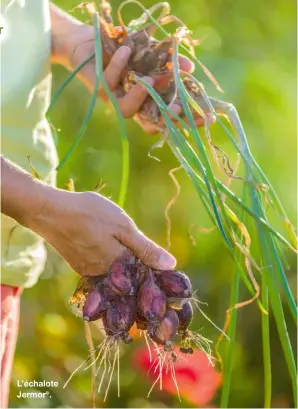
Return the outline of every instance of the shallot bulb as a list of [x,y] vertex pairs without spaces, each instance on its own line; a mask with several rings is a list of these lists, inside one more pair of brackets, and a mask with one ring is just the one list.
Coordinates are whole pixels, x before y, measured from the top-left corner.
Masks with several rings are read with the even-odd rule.
[[94,321],[99,319],[102,318],[105,311],[108,307],[108,303],[103,294],[101,290],[101,287],[96,287],[87,295],[83,308],[83,319],[87,321]]
[[158,286],[155,282],[153,276],[152,271],[148,270],[146,278],[138,293],[138,308],[141,315],[151,323],[161,320],[164,316],[166,312],[166,298],[165,294]]
[[115,299],[111,301],[110,306],[107,311],[103,318],[104,325],[106,332],[107,336],[120,335],[129,331],[136,319],[136,297],[127,296],[121,298]]
[[179,320],[177,315],[175,311],[170,309],[168,309],[164,317],[160,322],[154,329],[150,335],[153,341],[154,341],[159,344],[169,346],[171,343],[177,331],[179,324]]
[[189,326],[192,320],[193,316],[193,309],[191,304],[189,301],[183,305],[182,309],[176,311],[179,321],[178,334],[182,335],[185,334],[185,333]]
[[148,272],[149,268],[143,264],[140,260],[137,259],[134,264],[130,264],[130,270],[132,278],[134,289],[136,293],[137,293],[143,284],[145,280],[147,272]]
[[111,291],[119,295],[132,295],[134,291],[131,274],[130,273],[130,269],[125,260],[116,260],[111,266],[109,270],[108,277],[110,287]]
[[155,272],[155,278],[157,283],[164,292],[167,297],[174,298],[189,299],[192,295],[192,286],[190,281],[188,277],[184,273],[174,270],[170,271],[165,271]]

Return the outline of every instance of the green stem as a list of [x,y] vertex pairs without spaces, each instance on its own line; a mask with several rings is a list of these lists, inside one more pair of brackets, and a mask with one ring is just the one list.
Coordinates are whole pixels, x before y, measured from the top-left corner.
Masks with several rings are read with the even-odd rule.
[[262,313],[262,344],[263,348],[264,376],[264,408],[271,408],[272,381],[271,365],[270,348],[270,338],[269,315],[269,309],[268,288],[266,285],[264,278],[262,281],[262,304],[267,311],[268,315]]
[[204,146],[202,142],[199,134],[192,114],[185,96],[186,94],[183,82],[182,81],[180,75],[178,63],[178,46],[176,42],[173,43],[173,70],[175,82],[182,104],[185,113],[188,121],[191,127],[193,135],[201,156],[203,165],[205,166],[206,172],[203,168],[201,173],[203,177],[209,193],[212,205],[219,227],[224,239],[229,247],[234,248],[223,226],[220,215],[217,209],[211,190],[211,184],[215,192],[215,196],[219,205],[222,215],[225,221],[226,225],[229,231],[231,229],[231,225],[228,217],[225,210],[221,195],[219,193],[218,187],[207,156],[205,150]]
[[[237,320],[237,309],[232,309],[230,317],[230,323],[228,331],[228,335],[230,339],[230,341],[227,346],[226,358],[224,362],[223,380],[223,384],[220,403],[220,408],[228,408],[228,404],[230,391],[231,379],[232,368],[234,351],[235,347],[236,330]],[[230,302],[230,306],[234,305],[238,302],[239,294],[240,275],[237,267],[236,266],[233,276],[231,291]]]
[[[181,134],[177,128],[173,124],[168,117],[164,111],[161,111],[166,124],[171,136],[173,137],[174,143],[169,140],[168,142],[175,155],[186,171],[193,183],[196,190],[200,196],[203,203],[214,225],[216,225],[216,221],[212,212],[210,206],[208,202],[208,196],[204,189],[206,187],[203,180],[199,177],[193,169],[188,163],[177,147],[181,145],[179,139],[183,138]],[[246,272],[244,271],[233,250],[229,248],[229,253],[232,258],[236,263],[238,270],[241,274],[241,278],[249,291],[252,295],[255,295],[255,290],[252,285],[248,277]],[[264,311],[264,307],[262,305],[260,300],[258,298],[257,303],[260,309],[260,310]],[[184,152],[182,145],[181,147],[183,152]]]
[[[296,403],[297,395],[297,387],[296,366],[293,352],[288,334],[287,327],[284,315],[283,309],[276,278],[276,273],[285,275],[278,255],[271,234],[265,231],[262,226],[256,223],[257,230],[260,244],[261,253],[264,260],[264,265],[268,267],[263,270],[263,285],[267,288],[273,313],[275,319],[285,358],[292,383],[294,399]],[[255,212],[260,215],[261,218],[265,218],[265,216],[259,196],[258,192],[251,186],[249,186],[251,202]],[[264,322],[263,334],[265,338],[263,342],[264,347],[270,349],[269,338],[269,322],[262,320],[262,325]],[[268,374],[265,379],[267,390],[265,394],[267,401],[269,398],[269,392],[271,396],[271,379]],[[263,350],[264,356],[264,364],[268,366],[265,369],[266,371],[270,369],[270,351]],[[246,168],[247,175],[250,169]]]
[[[228,331],[228,335],[230,338],[230,342],[227,347],[226,359],[224,363],[223,386],[221,397],[220,406],[222,408],[227,408],[229,399],[231,379],[232,371],[233,359],[235,343],[236,336],[237,316],[238,310],[235,308],[231,310],[230,323]],[[238,251],[236,256],[234,256],[237,261],[235,268],[231,291],[230,302],[230,307],[235,306],[238,302],[239,297],[240,275],[242,273],[241,262],[242,256],[240,251]],[[243,184],[242,195],[242,200],[245,201],[247,193],[247,186]],[[242,211],[240,219],[244,224],[246,215],[243,209]],[[243,237],[241,237],[241,242],[243,242]],[[262,306],[264,309],[265,307],[263,304]]]
[[100,22],[99,17],[97,12],[93,16],[93,21],[95,29],[95,51],[96,58],[100,67],[100,72],[98,68],[97,74],[99,75],[102,82],[103,87],[105,91],[113,105],[119,121],[120,125],[121,134],[122,152],[122,168],[120,189],[118,199],[118,204],[120,207],[124,207],[127,191],[129,176],[129,145],[127,133],[124,119],[121,113],[119,105],[117,100],[113,93],[110,90],[104,78],[103,72],[102,55],[102,43],[100,37]]
[[70,82],[81,69],[95,57],[96,65],[96,76],[95,85],[91,100],[87,114],[79,131],[70,148],[66,154],[61,160],[56,170],[60,170],[76,148],[79,142],[85,133],[95,105],[98,93],[99,83],[101,79],[103,87],[108,95],[115,109],[120,121],[122,152],[122,165],[120,190],[118,200],[119,206],[123,207],[125,202],[126,195],[129,176],[129,145],[125,127],[124,120],[121,114],[117,100],[110,91],[103,76],[102,57],[102,46],[99,33],[99,25],[98,14],[93,15],[93,22],[95,30],[95,54],[92,54],[77,67],[58,89],[53,98],[47,112],[47,116],[49,114],[57,100],[63,91]]
[[81,63],[68,77],[61,85],[56,92],[52,98],[46,114],[47,115],[49,114],[56,102],[66,87],[81,69],[95,57],[95,54],[92,54]]
[[[255,164],[255,160],[252,156],[243,127],[237,112],[233,106],[221,101],[217,101],[211,100],[216,110],[219,110],[227,115],[239,139],[242,152],[242,154],[246,159],[245,163],[246,175],[246,180],[253,182],[253,175],[252,170]],[[277,250],[269,232],[264,238],[265,242],[268,240],[269,251],[273,258],[272,262],[274,262],[279,280],[286,295],[286,297],[292,316],[297,324],[297,307],[286,276],[283,269]],[[258,214],[260,218],[266,221],[266,216],[256,190],[252,183],[249,183],[251,192],[251,199],[254,212]],[[266,265],[271,265],[270,263]]]
[[[252,176],[258,180],[257,174],[261,177],[261,182],[266,184],[269,188],[269,195],[277,211],[282,218],[286,230],[296,250],[298,248],[296,233],[272,185],[256,161],[249,147],[247,139],[237,112],[233,105],[209,97],[208,101],[212,104],[217,120],[225,131],[231,141],[242,157],[245,163],[250,169]],[[227,116],[237,133],[239,133],[241,140],[245,147],[245,151],[243,151],[227,128],[223,123],[219,117],[218,119],[217,113],[222,113]]]
[[[271,226],[269,225],[267,221],[261,218],[238,197],[228,188],[220,181],[216,179],[219,189],[233,201],[248,213],[252,217],[259,223],[263,225],[265,228],[276,236],[276,238],[293,251],[297,252],[288,241],[279,233]],[[186,125],[171,109],[166,106],[164,102],[161,98],[152,87],[140,78],[137,78],[139,83],[140,83],[146,88],[148,92],[158,105],[161,111],[166,124],[168,127],[169,119],[166,113],[168,113],[181,123],[182,127]],[[189,153],[186,154],[187,159],[196,167],[195,163],[200,160],[189,144],[180,133],[181,139],[180,137],[181,142],[180,147],[182,150],[181,144],[186,145]],[[205,183],[198,174],[197,176],[205,185]],[[200,174],[205,170],[203,166],[203,171],[200,167]],[[173,128],[177,129],[177,127],[173,125],[169,125]],[[213,195],[215,194],[213,191]]]
[[97,75],[96,77],[94,90],[92,95],[91,102],[89,106],[88,111],[80,128],[78,133],[75,138],[71,146],[67,152],[62,158],[59,163],[56,169],[58,171],[62,168],[71,155],[74,151],[78,145],[81,139],[84,135],[86,131],[88,124],[89,121],[93,112],[97,98],[98,91],[99,85],[99,79]]

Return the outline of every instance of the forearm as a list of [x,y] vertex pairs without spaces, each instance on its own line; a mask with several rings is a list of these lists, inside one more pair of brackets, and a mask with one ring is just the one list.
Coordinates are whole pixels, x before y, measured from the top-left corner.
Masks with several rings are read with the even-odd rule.
[[69,66],[70,55],[73,51],[73,45],[75,42],[75,38],[86,25],[82,23],[65,12],[53,4],[50,5],[51,27],[51,40],[52,44],[51,49],[51,62],[63,65],[67,68],[73,68]]
[[47,202],[50,187],[34,178],[31,175],[15,165],[1,155],[1,213],[13,218],[22,225],[28,226],[39,213]]

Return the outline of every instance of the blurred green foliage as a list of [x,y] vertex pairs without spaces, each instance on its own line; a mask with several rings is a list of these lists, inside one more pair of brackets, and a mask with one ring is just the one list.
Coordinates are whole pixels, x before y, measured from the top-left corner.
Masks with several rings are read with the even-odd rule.
[[[295,176],[296,156],[296,101],[295,97],[296,83],[296,9],[294,3],[275,0],[271,2],[219,0],[208,1],[198,0],[179,1],[171,0],[172,12],[185,22],[193,32],[195,38],[207,37],[198,50],[199,57],[215,76],[225,91],[222,97],[235,105],[242,119],[254,155],[273,184],[292,221],[296,223],[296,180]],[[22,297],[20,330],[13,372],[10,407],[91,407],[90,372],[78,373],[65,390],[61,388],[71,371],[88,354],[83,322],[72,313],[68,303],[79,277],[67,267],[50,248],[45,272],[35,287],[25,291]],[[178,266],[190,276],[201,300],[209,304],[203,309],[216,324],[223,325],[225,312],[229,305],[229,294],[234,266],[217,231],[206,233],[193,232],[197,242],[196,246],[191,245],[187,232],[191,224],[210,228],[210,223],[187,176],[181,171],[176,175],[182,188],[178,201],[171,210],[172,228],[172,252],[178,260]],[[158,137],[148,137],[131,119],[127,124],[131,150],[130,179],[125,209],[144,233],[161,245],[166,246],[165,206],[174,193],[174,186],[167,172],[177,164],[167,147],[154,152],[161,160],[160,164],[146,155]],[[77,190],[92,190],[101,179],[107,184],[104,194],[116,200],[119,192],[121,164],[121,147],[117,118],[112,110],[99,101],[85,135],[77,150],[58,175],[58,182],[61,187],[72,177]],[[233,367],[230,407],[263,407],[263,373],[260,313],[255,304],[239,311]],[[116,398],[116,383],[112,384],[111,392],[106,404],[97,399],[98,407],[192,407],[185,400],[180,404],[178,400],[165,394],[154,393],[149,402],[146,398],[149,384],[131,366],[131,355],[134,345],[124,347],[121,362],[121,399]],[[58,148],[60,156],[66,152],[78,130],[88,107],[90,96],[78,80],[74,80],[59,99],[52,115],[52,121],[60,130]],[[289,380],[274,322],[271,322],[271,342],[274,407],[289,407],[293,405]],[[51,398],[45,401],[16,399],[18,379],[59,381],[60,387],[51,390]],[[215,341],[220,334],[197,312],[193,328],[203,328],[204,335]],[[61,67],[53,67],[53,93],[66,77],[67,73]],[[212,130],[214,140],[224,149],[229,150],[226,136],[215,124]],[[288,254],[290,265],[288,279],[294,291],[296,287],[295,256]],[[55,3],[67,11],[78,3],[73,0],[60,0]],[[195,76],[206,85],[209,95],[216,96],[203,73],[198,71]],[[139,15],[139,9],[132,5],[127,8],[126,21]],[[296,345],[295,328],[289,319],[290,337]],[[248,299],[247,289],[241,288],[241,299]],[[241,182],[232,181],[234,189],[240,192]],[[153,0],[143,0],[145,6],[153,6]],[[115,12],[120,0],[111,2]],[[270,216],[278,222],[276,215],[268,209]],[[219,405],[218,395],[213,404]],[[99,333],[95,333],[96,341],[100,339]],[[75,16],[85,19],[76,11]]]

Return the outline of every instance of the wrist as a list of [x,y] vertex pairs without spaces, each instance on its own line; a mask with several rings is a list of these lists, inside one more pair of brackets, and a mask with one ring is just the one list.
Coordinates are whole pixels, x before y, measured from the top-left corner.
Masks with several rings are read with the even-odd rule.
[[[92,41],[94,37],[94,30],[93,26],[83,24],[73,28],[73,30],[67,41],[64,53],[64,66],[68,69],[72,71],[76,69],[79,64],[84,61],[81,58],[81,48],[85,48],[89,46],[90,48],[90,41]],[[90,56],[88,54],[86,58]]]
[[30,225],[31,221],[45,205],[48,199],[51,187],[33,178],[31,175],[1,156],[1,212],[6,215],[14,219],[19,223],[25,226]]
[[27,204],[24,213],[22,210],[18,218],[19,223],[41,235],[39,225],[40,216],[44,214],[47,208],[51,206],[57,195],[57,189],[51,186],[46,185],[42,183],[34,181],[34,186],[31,187],[31,194],[34,195],[34,204],[32,204],[30,199]]
[[53,232],[57,231],[63,222],[62,218],[68,213],[67,208],[67,202],[73,199],[67,195],[71,195],[71,192],[56,188],[52,187],[47,187],[50,188],[44,191],[44,196],[41,207],[40,205],[38,210],[32,217],[32,215],[27,218],[27,224],[26,226],[45,239],[50,241]]
[[80,43],[81,38],[86,38],[86,34],[92,36],[93,36],[93,27],[85,24],[74,18],[62,10],[51,4],[50,10],[51,14],[52,37],[51,56],[51,62],[62,65],[69,69],[75,69],[72,65],[72,56],[76,49],[76,45]]
[[10,217],[13,217],[16,221],[24,226],[33,230],[34,225],[37,218],[39,214],[41,214],[51,200],[54,193],[56,189],[41,182],[35,179],[31,179],[28,183],[24,192],[19,196],[19,200],[14,200],[11,209],[11,213]]

